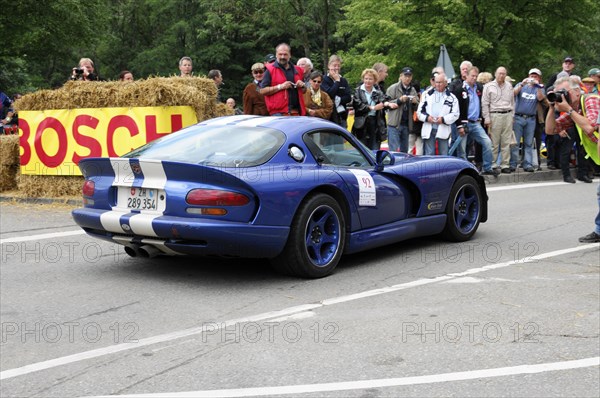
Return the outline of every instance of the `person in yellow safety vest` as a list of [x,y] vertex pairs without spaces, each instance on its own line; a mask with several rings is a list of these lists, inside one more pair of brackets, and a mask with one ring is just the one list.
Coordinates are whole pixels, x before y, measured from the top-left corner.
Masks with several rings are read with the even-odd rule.
[[[575,124],[580,135],[582,144],[587,154],[595,163],[600,165],[600,147],[598,127],[600,120],[600,96],[595,94],[582,95],[577,83],[568,78],[560,78],[555,83],[554,90],[548,92],[548,98],[551,102],[552,109],[548,112],[546,119],[546,134],[555,134],[566,130]],[[599,210],[595,218],[595,230],[589,234],[579,238],[579,242],[586,243],[593,243],[600,242],[600,210]],[[598,205],[600,209],[600,185],[597,189]],[[554,111],[563,112],[556,120]]]

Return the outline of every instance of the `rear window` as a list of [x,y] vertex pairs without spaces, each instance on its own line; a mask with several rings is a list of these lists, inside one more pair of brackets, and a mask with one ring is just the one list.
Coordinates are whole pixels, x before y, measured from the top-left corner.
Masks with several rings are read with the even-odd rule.
[[123,156],[127,158],[146,158],[199,164],[222,167],[248,167],[261,165],[268,161],[281,147],[285,141],[285,135],[280,131],[262,127],[218,126],[193,126],[153,141]]

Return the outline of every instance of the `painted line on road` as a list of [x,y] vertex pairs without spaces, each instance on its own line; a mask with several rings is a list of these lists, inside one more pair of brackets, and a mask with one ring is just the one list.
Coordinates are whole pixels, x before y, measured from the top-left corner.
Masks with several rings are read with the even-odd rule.
[[[9,243],[14,243],[38,240],[57,238],[76,235],[85,234],[85,231],[81,230],[77,230],[73,231],[69,231],[34,235],[19,237],[0,239],[0,244]],[[495,187],[487,187],[488,192],[508,190],[518,189],[535,188],[549,186],[564,185],[564,182],[551,182],[547,183],[536,183],[517,185],[510,185]]]
[[136,342],[124,343],[105,347],[27,365],[17,368],[7,370],[0,372],[0,380],[3,380],[43,370],[133,349],[138,349],[143,347],[167,342],[182,338],[209,332],[213,333],[224,328],[226,329],[241,323],[256,322],[289,316],[331,305],[343,303],[365,298],[440,282],[511,266],[517,264],[522,264],[589,249],[598,248],[598,244],[592,243],[571,248],[554,251],[507,262],[469,269],[465,271],[431,278],[425,278],[405,283],[366,291],[359,293],[326,299],[318,303],[301,305],[231,320],[182,330],[141,339]]
[[79,230],[59,232],[41,234],[10,238],[0,239],[0,244],[10,243],[14,243],[30,241],[48,239],[77,235],[85,234],[85,231],[79,229]]
[[546,183],[542,183],[516,184],[506,185],[494,187],[486,187],[488,192],[508,190],[524,189],[531,188],[537,188],[550,186],[565,185],[570,185],[569,183],[561,182],[550,182]]
[[408,377],[365,380],[346,382],[263,387],[178,392],[98,396],[93,398],[107,398],[111,397],[128,398],[169,398],[198,397],[202,398],[231,397],[246,397],[291,394],[300,394],[324,392],[357,390],[388,387],[408,386],[413,385],[439,383],[528,374],[533,374],[547,372],[591,367],[600,365],[600,357],[593,357],[576,360],[497,368]]

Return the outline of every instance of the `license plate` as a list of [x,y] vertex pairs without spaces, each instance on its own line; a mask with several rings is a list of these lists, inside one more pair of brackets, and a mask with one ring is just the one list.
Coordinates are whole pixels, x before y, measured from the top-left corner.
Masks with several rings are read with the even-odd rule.
[[157,210],[161,204],[159,204],[164,198],[164,193],[162,199],[159,195],[159,190],[156,189],[132,187],[130,188],[120,188],[120,190],[124,191],[125,195],[119,195],[123,200],[124,207],[134,210]]

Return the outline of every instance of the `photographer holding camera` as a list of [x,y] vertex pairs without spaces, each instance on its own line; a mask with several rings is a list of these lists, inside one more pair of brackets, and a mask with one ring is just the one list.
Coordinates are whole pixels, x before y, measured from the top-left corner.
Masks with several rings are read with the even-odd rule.
[[[565,138],[570,134],[570,138],[580,142],[582,146],[578,145],[578,168],[578,179],[585,182],[591,182],[586,170],[582,148],[596,164],[600,164],[600,144],[598,140],[598,130],[600,103],[600,96],[593,94],[582,95],[579,85],[568,77],[557,79],[553,89],[548,90],[548,99],[551,105],[551,109],[546,118],[546,134],[550,135],[557,134]],[[600,242],[600,211],[595,219],[595,231],[578,239],[583,243]],[[561,151],[561,165],[566,162],[568,171],[568,160],[564,160],[562,155],[568,151]],[[575,182],[569,174],[565,176],[565,182]],[[597,191],[599,207],[600,207],[600,184]]]
[[100,79],[97,73],[95,73],[94,62],[89,58],[81,58],[77,67],[72,68],[72,74],[69,80],[94,81],[99,81]]
[[548,91],[548,97],[551,107],[546,118],[546,134],[551,135],[557,134],[561,137],[560,144],[561,149],[560,160],[564,181],[572,183],[576,181],[570,176],[569,165],[569,157],[573,142],[577,142],[577,159],[578,163],[577,178],[581,181],[589,183],[593,180],[588,175],[585,160],[585,153],[594,160],[595,164],[600,164],[600,157],[597,153],[596,146],[598,140],[596,132],[598,128],[597,123],[598,114],[600,107],[600,97],[596,95],[582,95],[579,84],[569,77],[564,77],[557,80],[553,89]]
[[[517,144],[523,139],[523,170],[527,172],[534,172],[533,164],[535,155],[533,146],[535,133],[537,113],[537,106],[539,101],[543,101],[545,96],[544,87],[540,81],[541,71],[536,68],[532,68],[525,79],[514,87],[515,103],[515,112],[513,122],[513,129]],[[511,150],[511,155],[510,164],[511,170],[516,170],[520,160],[519,155],[519,146],[515,145]]]

